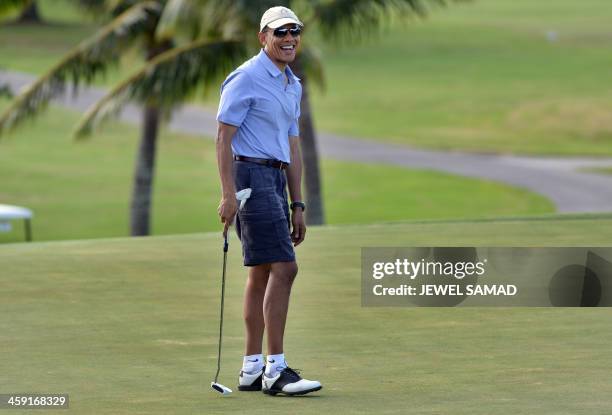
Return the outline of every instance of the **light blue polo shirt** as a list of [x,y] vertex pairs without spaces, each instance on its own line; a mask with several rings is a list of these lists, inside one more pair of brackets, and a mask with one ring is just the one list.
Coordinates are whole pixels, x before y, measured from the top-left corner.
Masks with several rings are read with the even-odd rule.
[[283,74],[262,49],[259,54],[248,60],[230,74],[222,84],[217,120],[226,124],[239,127],[232,141],[232,150],[235,155],[279,160],[290,163],[290,149],[288,136],[299,136],[298,123],[302,90],[299,80],[287,65],[285,72],[288,80],[286,87]]

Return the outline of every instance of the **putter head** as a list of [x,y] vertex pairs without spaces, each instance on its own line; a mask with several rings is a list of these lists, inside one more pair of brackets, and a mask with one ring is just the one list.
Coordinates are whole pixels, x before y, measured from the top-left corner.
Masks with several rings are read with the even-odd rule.
[[232,392],[233,391],[229,388],[223,385],[219,384],[220,383],[211,382],[211,388],[217,392],[221,393],[224,396],[230,395]]

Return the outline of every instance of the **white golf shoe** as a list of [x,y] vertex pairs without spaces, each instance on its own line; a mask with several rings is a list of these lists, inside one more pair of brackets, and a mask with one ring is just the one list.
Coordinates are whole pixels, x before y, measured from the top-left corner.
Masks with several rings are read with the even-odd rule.
[[267,377],[264,372],[262,380],[262,393],[270,395],[282,394],[287,395],[302,395],[322,389],[321,383],[317,381],[302,379],[297,371],[287,367],[280,371],[273,377]]
[[265,367],[259,371],[252,373],[247,373],[243,371],[240,372],[238,390],[241,391],[260,391],[262,388],[262,377],[264,373]]

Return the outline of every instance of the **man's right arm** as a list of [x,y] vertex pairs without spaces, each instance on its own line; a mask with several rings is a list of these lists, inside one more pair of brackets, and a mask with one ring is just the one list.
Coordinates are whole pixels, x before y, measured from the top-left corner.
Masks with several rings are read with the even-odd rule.
[[237,203],[235,193],[235,188],[232,169],[233,161],[233,156],[231,146],[232,140],[237,130],[237,127],[218,121],[218,130],[216,140],[216,152],[221,184],[221,199],[218,210],[221,221],[224,225],[223,235],[226,236],[228,228],[232,223],[237,210]]

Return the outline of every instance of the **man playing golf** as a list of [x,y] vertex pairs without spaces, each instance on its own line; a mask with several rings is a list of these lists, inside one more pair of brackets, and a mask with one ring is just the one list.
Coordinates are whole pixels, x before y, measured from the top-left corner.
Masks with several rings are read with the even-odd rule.
[[[246,328],[246,349],[238,387],[242,391],[262,391],[268,394],[300,395],[321,389],[320,382],[302,379],[297,372],[288,367],[284,356],[283,339],[291,287],[298,270],[293,247],[298,245],[304,240],[306,228],[303,217],[305,206],[302,201],[301,182],[302,167],[298,141],[298,120],[300,113],[301,84],[288,66],[295,58],[303,25],[293,11],[284,7],[272,7],[262,15],[258,37],[263,50],[231,73],[222,85],[218,115],[217,156],[222,188],[222,196],[218,211],[224,226],[224,235],[236,215],[236,230],[241,241],[245,266],[250,266],[244,296],[244,316]],[[236,191],[252,188],[251,196],[238,212]],[[264,327],[267,332],[267,359],[264,364],[262,350]],[[292,202],[289,210],[286,190],[287,184]]]

